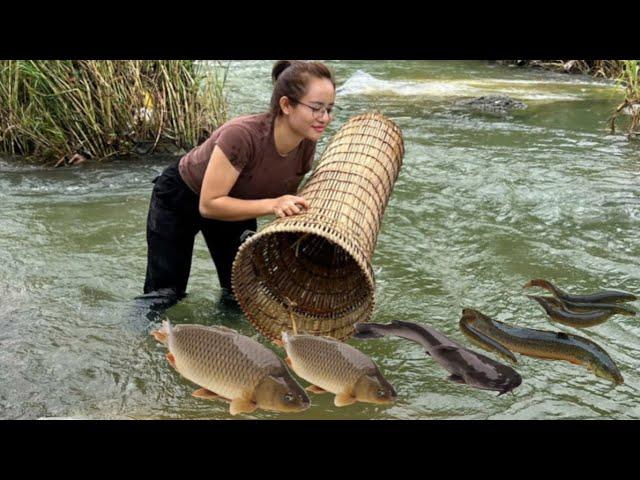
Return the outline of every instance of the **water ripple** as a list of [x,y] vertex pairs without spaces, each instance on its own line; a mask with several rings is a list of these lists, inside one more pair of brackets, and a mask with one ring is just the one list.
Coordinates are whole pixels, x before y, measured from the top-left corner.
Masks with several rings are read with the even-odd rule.
[[[415,344],[397,339],[350,342],[373,358],[401,395],[394,406],[356,405],[337,409],[330,394],[313,396],[313,407],[300,416],[256,411],[247,418],[472,418],[477,419],[640,418],[637,396],[640,389],[640,327],[637,317],[616,317],[585,332],[551,323],[540,309],[524,296],[523,284],[532,277],[548,278],[575,294],[613,287],[640,293],[640,171],[637,150],[619,135],[604,135],[614,87],[586,78],[492,67],[480,62],[333,62],[341,88],[337,102],[345,108],[328,133],[329,137],[352,115],[376,108],[394,119],[403,130],[406,152],[402,169],[386,211],[373,260],[377,285],[374,321],[408,320],[428,324],[465,345],[467,341],[457,327],[462,308],[477,308],[496,319],[521,326],[574,333],[591,339],[606,349],[622,371],[626,383],[615,387],[580,366],[519,356],[517,368],[525,382],[504,397],[447,381],[445,372]],[[77,168],[42,168],[14,160],[0,159],[0,340],[0,408],[3,418],[76,417],[101,418],[231,418],[226,404],[200,401],[190,396],[195,387],[167,366],[164,348],[148,336],[159,320],[150,320],[131,299],[141,293],[146,263],[145,224],[152,180],[173,158],[158,158],[147,161],[119,161]],[[188,298],[165,313],[173,322],[227,325],[266,344],[240,312],[219,305],[215,271],[202,237],[197,237]],[[232,115],[250,113],[270,100],[269,61],[231,62],[229,93]],[[526,100],[530,107],[502,118],[452,110],[454,97],[502,91]],[[322,153],[327,137],[317,148]]]

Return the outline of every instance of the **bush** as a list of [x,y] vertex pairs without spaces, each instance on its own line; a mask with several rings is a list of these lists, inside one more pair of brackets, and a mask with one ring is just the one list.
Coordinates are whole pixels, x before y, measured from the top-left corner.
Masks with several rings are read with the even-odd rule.
[[193,61],[0,61],[0,152],[36,158],[43,161],[67,159],[76,153],[99,161],[114,156],[125,156],[131,153],[151,153],[161,144],[171,145],[178,149],[189,149],[205,140],[215,128],[226,120],[226,104],[223,93],[227,70],[219,66],[207,72]]

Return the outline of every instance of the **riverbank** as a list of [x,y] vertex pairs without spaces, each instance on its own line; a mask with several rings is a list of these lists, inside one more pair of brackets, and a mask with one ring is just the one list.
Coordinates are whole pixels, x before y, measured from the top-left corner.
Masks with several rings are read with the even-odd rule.
[[617,60],[499,60],[500,63],[522,67],[536,68],[565,73],[574,73],[590,75],[591,76],[615,80],[619,78],[624,69],[623,61]]
[[224,86],[227,71],[223,68],[205,68],[193,61],[146,60],[106,61],[43,61],[22,60],[18,61],[0,61],[0,153],[10,156],[21,156],[43,163],[56,165],[82,163],[88,160],[101,161],[114,156],[123,157],[133,154],[146,154],[161,150],[178,153],[198,145],[226,120],[226,102],[224,96]]
[[629,139],[634,138],[640,133],[640,61],[636,60],[502,60],[501,63],[521,67],[537,68],[564,73],[577,73],[618,81],[625,92],[621,96],[621,102],[612,113],[609,123],[611,133],[615,133],[621,113],[629,118],[627,133]]

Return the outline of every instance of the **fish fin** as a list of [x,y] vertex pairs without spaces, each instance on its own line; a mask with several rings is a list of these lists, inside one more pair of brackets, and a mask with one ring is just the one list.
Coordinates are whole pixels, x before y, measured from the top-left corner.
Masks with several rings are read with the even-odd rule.
[[230,411],[231,415],[235,415],[239,413],[250,413],[256,410],[257,406],[254,402],[244,399],[240,398],[236,398],[231,401],[230,407]]
[[232,328],[221,325],[215,325],[211,327],[213,328],[223,332],[236,333],[238,333],[237,330],[232,329]]
[[464,384],[466,383],[464,379],[459,375],[455,374],[451,374],[451,375],[447,377],[447,380],[458,383]]
[[154,337],[157,341],[166,345],[168,340],[168,336],[166,332],[161,329],[154,331],[149,334]]
[[216,400],[222,397],[219,396],[219,395],[209,390],[204,388],[200,388],[192,393],[192,396],[198,398],[209,400]]
[[284,342],[282,340],[278,339],[275,339],[271,341],[279,347],[282,348],[284,347]]
[[173,353],[170,352],[166,354],[166,357],[168,361],[172,367],[177,369],[176,364],[175,355],[174,357]]
[[458,348],[450,345],[439,345],[432,348],[435,350],[437,350],[441,352],[452,352],[458,350]]
[[556,332],[556,336],[561,339],[565,340],[569,340],[569,336],[566,333],[562,332]]
[[357,402],[357,399],[353,396],[349,394],[341,393],[342,394],[337,394],[334,399],[334,405],[338,407],[346,406],[351,405]]
[[322,388],[315,385],[309,385],[305,390],[309,391],[309,392],[317,394],[328,393],[325,389],[322,389]]
[[291,358],[287,356],[285,359],[286,362],[289,367],[292,367],[292,362]]

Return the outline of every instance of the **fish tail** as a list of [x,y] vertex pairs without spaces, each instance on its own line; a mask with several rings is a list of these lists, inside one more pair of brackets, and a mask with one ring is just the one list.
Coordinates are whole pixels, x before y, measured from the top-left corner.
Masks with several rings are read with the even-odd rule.
[[356,332],[352,337],[358,339],[363,339],[380,338],[384,336],[384,335],[380,333],[375,331],[375,326],[370,324],[364,323],[358,323],[354,325]]
[[167,343],[169,351],[172,352],[173,350],[173,344],[174,338],[173,331],[172,327],[168,318],[163,321],[163,327],[166,331],[167,339]]
[[151,331],[150,334],[152,336],[159,342],[165,345],[169,344],[168,343],[168,332],[166,324],[165,325],[164,321],[162,326],[156,330]]
[[283,345],[282,346],[286,349],[287,346],[291,340],[291,335],[288,331],[284,330],[283,330],[281,334],[282,342]]

